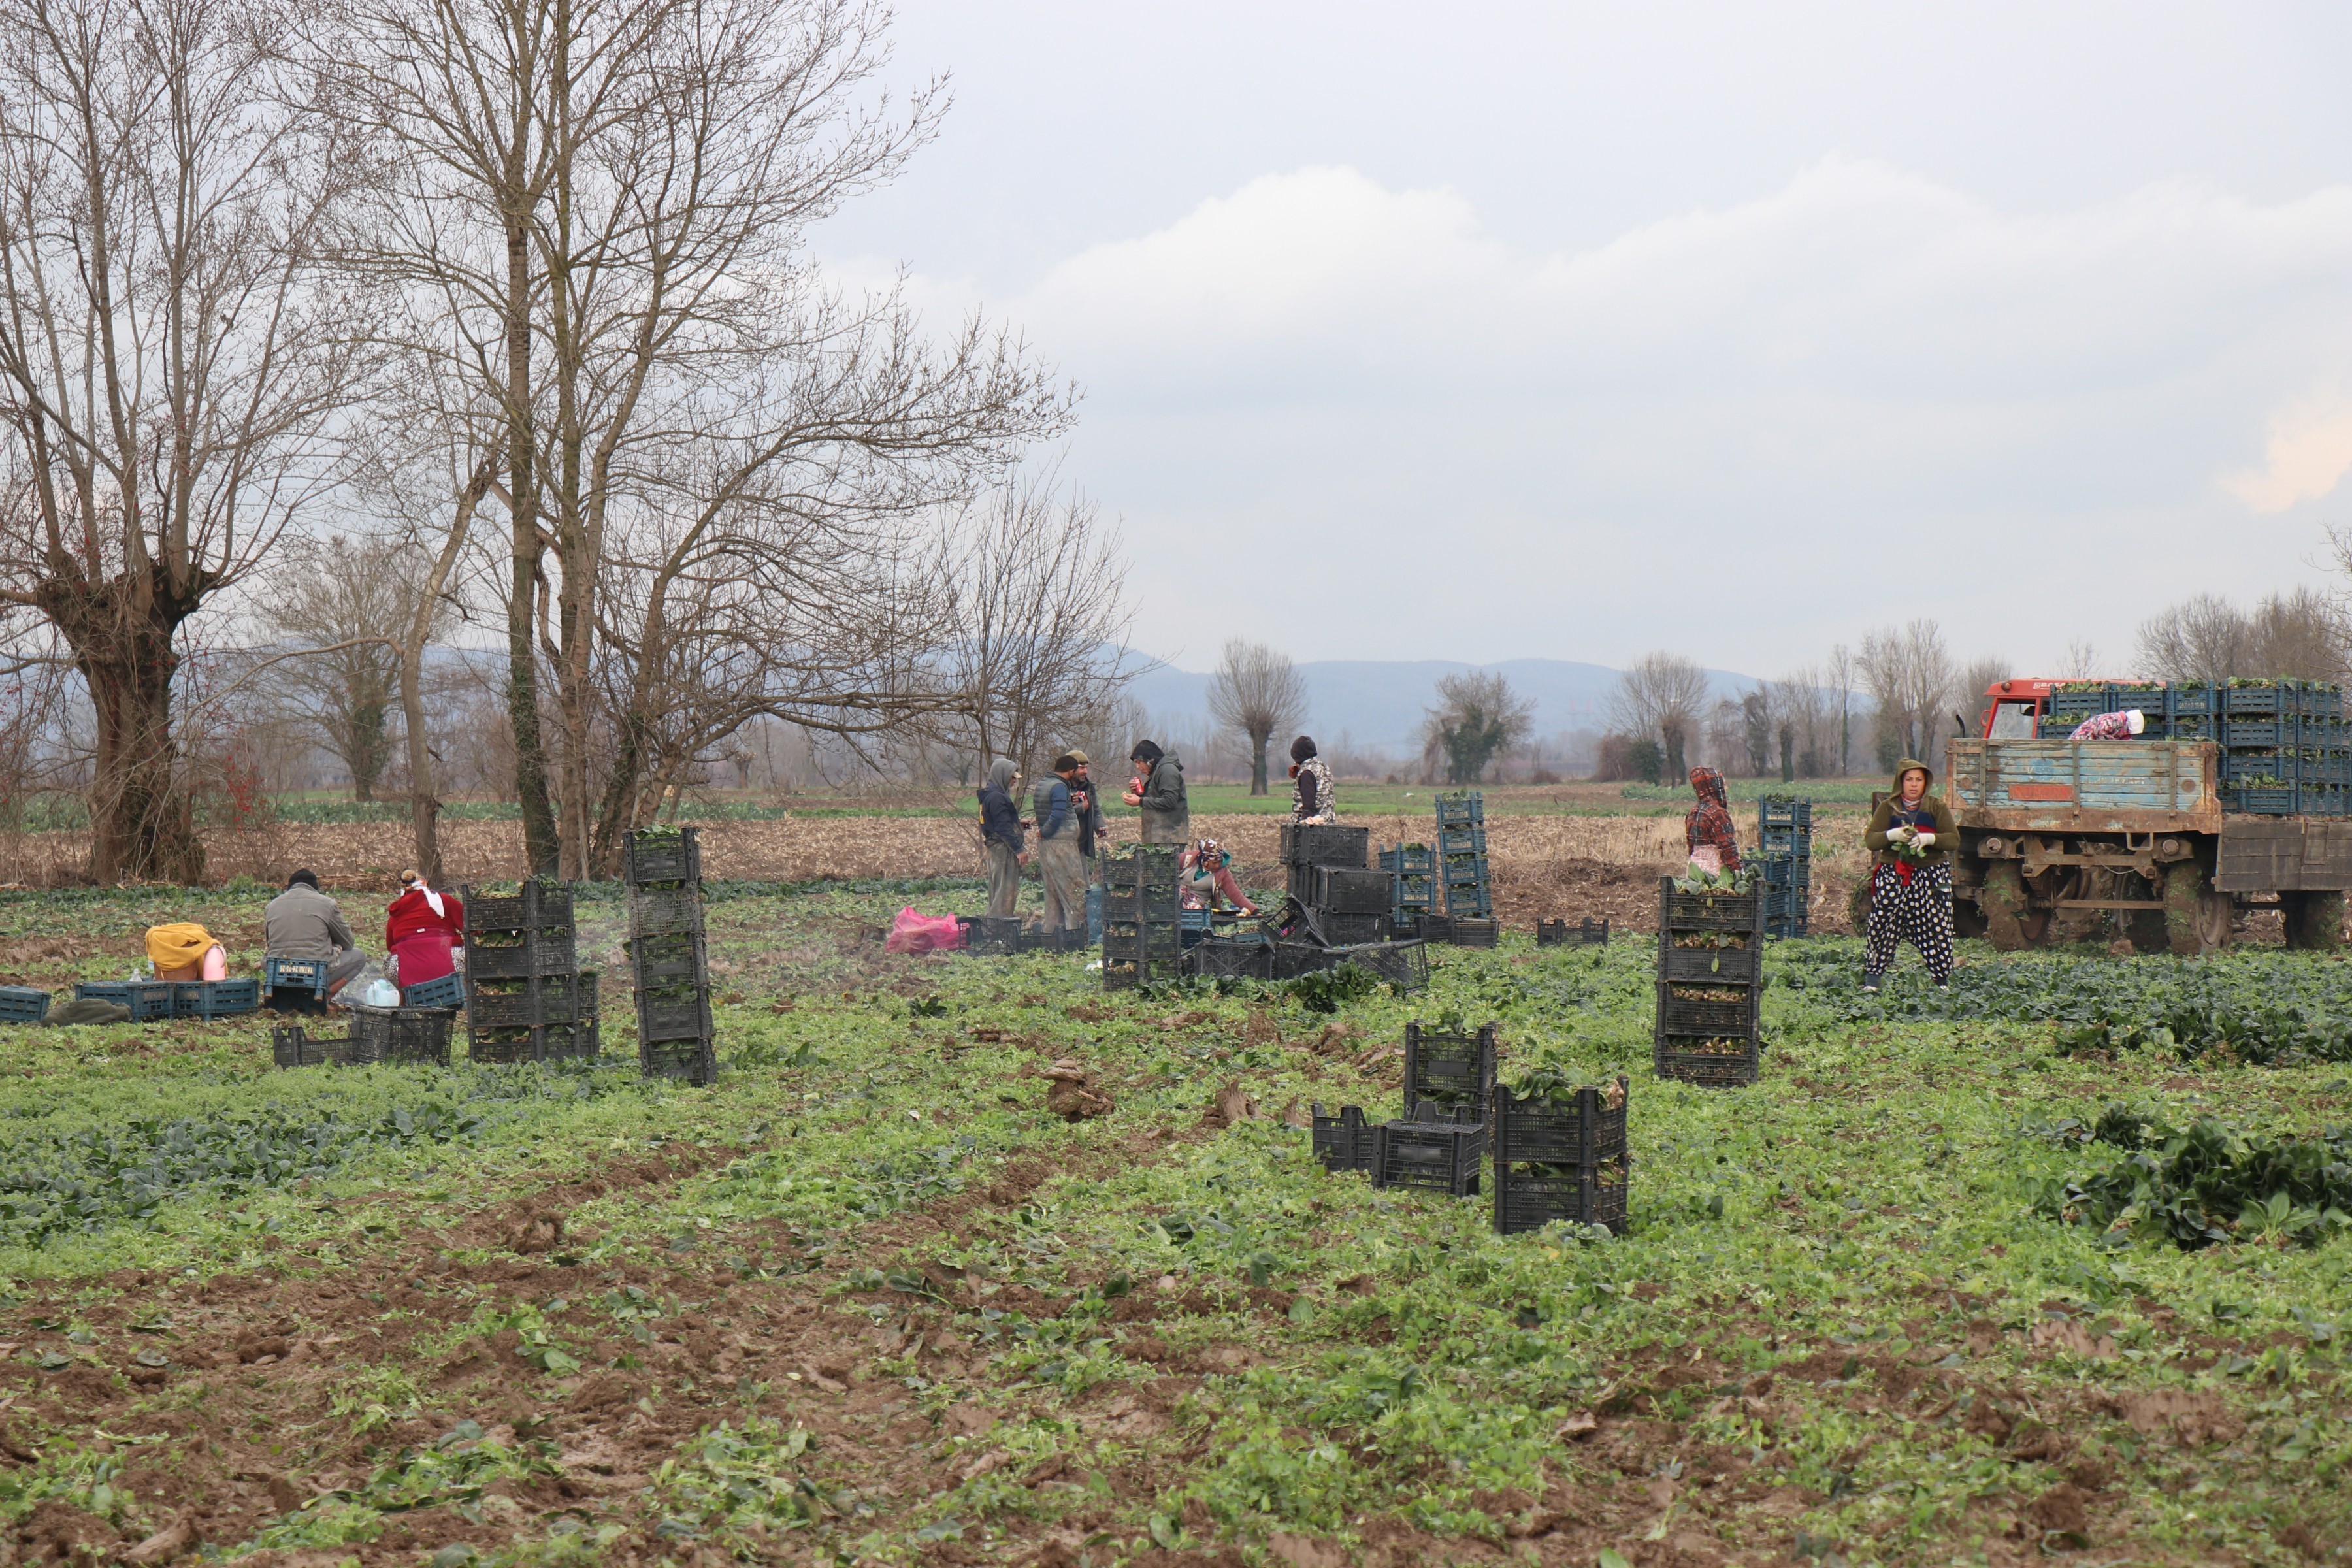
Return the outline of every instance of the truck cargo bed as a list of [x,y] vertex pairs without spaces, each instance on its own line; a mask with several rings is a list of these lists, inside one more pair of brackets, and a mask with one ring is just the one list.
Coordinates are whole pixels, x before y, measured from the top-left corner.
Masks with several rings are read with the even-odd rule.
[[2082,833],[2220,833],[2223,813],[2218,788],[2218,748],[2210,742],[2167,741],[1979,740],[1956,738],[1947,743],[1948,797],[1962,826],[2010,832]]

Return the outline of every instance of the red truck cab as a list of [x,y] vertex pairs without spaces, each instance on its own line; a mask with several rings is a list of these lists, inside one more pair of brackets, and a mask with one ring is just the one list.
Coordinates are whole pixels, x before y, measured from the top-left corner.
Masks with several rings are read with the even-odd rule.
[[1990,740],[2034,739],[2039,734],[2039,724],[2047,710],[2049,696],[2063,683],[2059,680],[2038,678],[2016,678],[1992,683],[1984,693],[1990,700],[1985,710],[1981,738]]

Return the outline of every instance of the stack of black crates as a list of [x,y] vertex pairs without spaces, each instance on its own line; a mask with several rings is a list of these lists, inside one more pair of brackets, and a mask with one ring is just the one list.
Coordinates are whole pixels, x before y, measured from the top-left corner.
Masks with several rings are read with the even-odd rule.
[[628,887],[630,953],[638,1030],[640,1067],[644,1075],[708,1085],[717,1080],[717,1067],[701,890],[698,829],[685,826],[673,834],[630,833],[625,842],[625,879]]
[[1135,989],[1174,978],[1183,970],[1178,885],[1180,845],[1134,845],[1108,863],[1108,885],[1105,895],[1101,973],[1106,991]]
[[1519,1098],[1498,1090],[1494,1100],[1492,1139],[1495,1165],[1494,1229],[1504,1236],[1536,1229],[1554,1221],[1606,1227],[1621,1234],[1625,1226],[1631,1163],[1627,1142],[1628,1082],[1622,1074],[1612,1087],[1585,1086],[1578,1089],[1571,1104],[1547,1098]]
[[1315,941],[1328,948],[1387,941],[1392,903],[1392,879],[1387,870],[1370,868],[1370,829],[1319,824],[1283,824],[1280,830],[1280,851],[1285,867],[1287,893]]
[[1556,1220],[1623,1230],[1630,1165],[1626,1135],[1627,1083],[1580,1089],[1573,1104],[1509,1096],[1498,1089],[1496,1026],[1491,1023],[1471,1033],[1431,1029],[1415,1021],[1406,1029],[1404,1115],[1397,1120],[1372,1123],[1359,1106],[1310,1110],[1310,1147],[1314,1157],[1331,1171],[1364,1172],[1377,1189],[1416,1188],[1459,1197],[1480,1195],[1483,1166],[1490,1152],[1494,1159],[1493,1224],[1499,1234],[1517,1234]]
[[2352,815],[2352,731],[2345,721],[2340,686],[2319,681],[2237,679],[2221,686],[2067,683],[2052,691],[2039,733],[2043,738],[2064,738],[2083,721],[2099,713],[2140,710],[2145,718],[2144,740],[2210,741],[2221,747],[2219,769],[2223,810],[2252,815]]
[[1494,919],[1482,793],[1473,791],[1455,795],[1439,795],[1435,799],[1438,862],[1449,931],[1448,940],[1459,946],[1494,946],[1500,931]]
[[1661,879],[1654,1064],[1657,1076],[1712,1087],[1730,1087],[1756,1082],[1759,1056],[1759,1002],[1762,986],[1763,899],[1759,889],[1739,894],[1678,893],[1670,877]]
[[478,1062],[511,1063],[573,1058],[593,1059],[598,1055],[598,1009],[594,972],[583,973],[577,962],[572,889],[528,879],[515,895],[490,896],[468,887],[463,890],[467,1022],[469,1057]]
[[1764,894],[1765,933],[1771,937],[1802,937],[1808,934],[1810,891],[1811,832],[1811,800],[1768,795],[1759,801],[1758,849],[1754,858],[1759,884]]

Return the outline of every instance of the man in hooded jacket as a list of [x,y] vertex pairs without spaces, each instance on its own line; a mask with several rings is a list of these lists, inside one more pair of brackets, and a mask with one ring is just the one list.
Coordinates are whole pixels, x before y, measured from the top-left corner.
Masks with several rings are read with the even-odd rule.
[[988,783],[977,792],[989,890],[988,914],[994,918],[1012,918],[1016,910],[1021,864],[1025,860],[1024,832],[1013,792],[1018,771],[1009,758],[998,758],[989,765]]
[[1138,742],[1129,757],[1136,765],[1135,781],[1123,797],[1129,805],[1139,807],[1141,816],[1141,837],[1144,844],[1181,845],[1189,838],[1189,808],[1181,760],[1171,752],[1165,752],[1150,739]]
[[1893,792],[1875,807],[1865,832],[1864,846],[1874,856],[1872,899],[1866,931],[1864,991],[1876,991],[1882,973],[1895,962],[1900,942],[1909,941],[1927,965],[1937,985],[1946,989],[1954,963],[1950,859],[1959,841],[1956,823],[1946,802],[1930,792],[1934,774],[1925,763],[1906,756],[1896,763]]

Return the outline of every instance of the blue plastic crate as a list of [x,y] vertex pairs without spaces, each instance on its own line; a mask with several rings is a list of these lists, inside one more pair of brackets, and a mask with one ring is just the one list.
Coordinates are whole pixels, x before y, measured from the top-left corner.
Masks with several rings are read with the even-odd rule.
[[99,1000],[127,1007],[133,1022],[172,1016],[174,1000],[173,982],[120,982],[81,983],[75,986],[75,997]]
[[330,961],[271,956],[265,959],[263,983],[265,990],[309,990],[314,994],[324,996],[327,990]]
[[2236,786],[2224,788],[2221,792],[2224,811],[2246,815],[2296,815],[2300,809],[2298,790],[2294,785],[2256,787]]
[[45,989],[17,986],[0,986],[0,1024],[37,1024],[46,1016],[52,1001],[51,994]]
[[260,982],[253,979],[225,979],[220,981],[172,983],[173,1015],[207,1019],[257,1011],[260,1000]]
[[401,1006],[408,1008],[456,1009],[465,1005],[466,991],[463,974],[454,972],[404,989]]
[[1434,814],[1441,829],[1448,826],[1483,825],[1483,795],[1481,792],[1472,791],[1457,795],[1440,795],[1434,798]]

